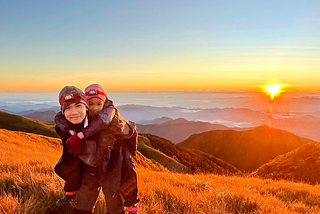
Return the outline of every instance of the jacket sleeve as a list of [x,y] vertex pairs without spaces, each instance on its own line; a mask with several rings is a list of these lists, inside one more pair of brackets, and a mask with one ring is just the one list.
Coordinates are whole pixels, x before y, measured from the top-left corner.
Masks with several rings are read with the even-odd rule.
[[63,140],[67,139],[67,138],[69,134],[70,127],[69,127],[67,119],[63,116],[61,112],[60,113],[59,111],[55,117],[55,129],[57,133],[60,137]]
[[103,109],[102,111],[98,113],[97,118],[96,120],[90,122],[88,126],[82,130],[82,134],[83,133],[85,138],[86,138],[90,137],[104,129],[108,127],[113,119],[115,114],[115,110],[113,106],[108,106],[108,107]]

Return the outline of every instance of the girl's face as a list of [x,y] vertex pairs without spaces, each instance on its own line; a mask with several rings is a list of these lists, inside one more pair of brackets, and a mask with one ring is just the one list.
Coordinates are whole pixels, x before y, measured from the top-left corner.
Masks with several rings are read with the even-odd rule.
[[80,103],[73,103],[67,106],[64,111],[64,115],[68,121],[72,123],[73,124],[79,124],[84,120],[86,116],[86,112],[87,108],[86,107],[83,103],[79,102]]
[[89,111],[90,111],[94,114],[96,114],[101,111],[102,111],[104,103],[105,102],[98,98],[92,98],[88,100]]

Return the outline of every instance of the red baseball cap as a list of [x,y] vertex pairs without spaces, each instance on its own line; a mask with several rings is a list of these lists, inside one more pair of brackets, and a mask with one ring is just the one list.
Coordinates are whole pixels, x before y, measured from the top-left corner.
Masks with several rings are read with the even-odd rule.
[[84,92],[87,100],[91,99],[92,98],[98,98],[102,100],[103,101],[107,100],[105,99],[107,98],[105,93],[102,87],[98,84],[92,84],[86,87]]

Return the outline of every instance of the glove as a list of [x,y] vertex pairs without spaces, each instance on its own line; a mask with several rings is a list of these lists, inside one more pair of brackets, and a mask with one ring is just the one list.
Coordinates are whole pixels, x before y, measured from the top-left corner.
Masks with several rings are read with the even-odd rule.
[[68,153],[75,155],[78,155],[85,146],[85,142],[82,138],[81,140],[76,134],[68,138],[68,140],[66,142],[66,146],[68,150]]
[[68,149],[68,153],[74,155],[74,156],[79,155],[79,153],[83,150],[86,145],[85,140],[81,139],[80,138],[80,142],[78,142],[78,144],[74,146],[71,146],[69,150]]
[[75,135],[73,135],[67,139],[66,143],[67,147],[71,147],[75,146],[80,143],[81,140],[77,135],[76,133]]

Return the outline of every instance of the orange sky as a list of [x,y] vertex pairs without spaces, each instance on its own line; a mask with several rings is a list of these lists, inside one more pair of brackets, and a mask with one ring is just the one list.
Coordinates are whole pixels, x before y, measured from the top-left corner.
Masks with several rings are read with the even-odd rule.
[[273,83],[288,84],[287,90],[315,91],[320,92],[320,13],[316,8],[320,8],[320,1],[311,4],[307,1],[292,2],[270,1],[213,1],[187,2],[178,0],[167,4],[163,1],[104,2],[70,2],[69,7],[64,7],[65,2],[59,1],[28,1],[28,3],[15,4],[10,1],[3,2],[0,8],[1,29],[0,36],[0,91],[59,91],[64,85],[73,85],[83,88],[92,83],[99,83],[108,91],[150,91],[233,90],[260,90],[260,85]]
[[220,66],[208,68],[200,64],[190,68],[176,65],[174,68],[160,66],[152,71],[152,67],[147,67],[118,70],[114,67],[113,70],[106,69],[106,71],[85,70],[79,66],[79,71],[75,70],[67,70],[52,72],[35,72],[29,71],[9,73],[5,75],[1,74],[1,80],[0,91],[59,91],[64,85],[74,85],[80,88],[84,88],[91,83],[98,83],[102,85],[106,91],[174,91],[229,90],[233,91],[244,90],[260,90],[260,85],[275,83],[288,85],[285,90],[317,91],[320,92],[320,72],[315,69],[311,68],[301,71],[293,66],[291,69],[287,68],[279,71],[267,65],[259,67],[247,65],[247,69],[245,66]]

